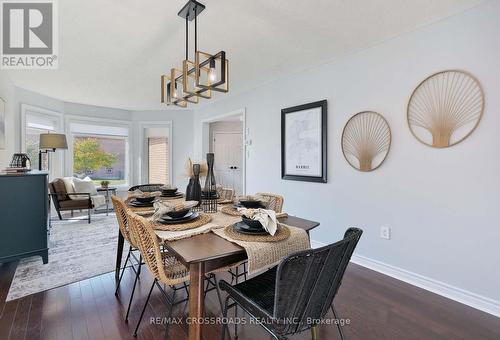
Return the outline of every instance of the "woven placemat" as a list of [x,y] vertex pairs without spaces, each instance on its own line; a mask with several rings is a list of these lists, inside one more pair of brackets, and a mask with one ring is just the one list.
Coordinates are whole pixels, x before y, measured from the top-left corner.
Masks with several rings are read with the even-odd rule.
[[227,215],[236,216],[242,216],[242,214],[233,206],[225,206],[221,208],[221,212],[227,214]]
[[277,242],[285,240],[290,237],[290,231],[288,227],[284,225],[278,225],[277,231],[274,236],[268,235],[250,235],[237,232],[234,228],[234,225],[229,225],[224,230],[225,235],[235,240],[250,242]]
[[202,226],[208,223],[213,219],[209,214],[200,213],[199,217],[191,222],[187,223],[177,224],[162,224],[154,221],[150,221],[152,225],[153,229],[157,230],[170,231],[180,231],[192,229]]
[[227,199],[219,199],[218,202],[218,204],[224,205],[227,204],[233,204],[234,202],[233,200]]
[[153,212],[155,210],[153,206],[143,207],[135,207],[130,205],[126,206],[132,211],[136,213]]

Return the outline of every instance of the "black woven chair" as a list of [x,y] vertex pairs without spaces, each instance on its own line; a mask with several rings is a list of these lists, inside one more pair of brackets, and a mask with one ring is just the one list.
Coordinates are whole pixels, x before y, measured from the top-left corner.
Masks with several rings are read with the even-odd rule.
[[[234,286],[223,280],[220,281],[220,288],[228,293],[225,303],[223,316],[227,317],[228,309],[235,306],[240,306],[250,315],[260,321],[262,326],[276,339],[285,339],[287,335],[292,335],[310,329],[313,338],[316,338],[315,326],[326,314],[330,307],[336,319],[339,317],[333,305],[333,301],[341,284],[342,279],[353,252],[362,234],[362,230],[357,228],[349,228],[345,233],[343,240],[320,248],[299,252],[291,255],[282,260],[278,266],[262,274]],[[225,339],[227,328],[227,322],[222,327],[221,339]],[[336,323],[342,340],[345,338],[339,322]],[[235,302],[229,305],[230,299]]]
[[134,191],[138,189],[144,192],[148,192],[161,191],[161,187],[165,186],[163,185],[165,184],[144,184],[140,185],[137,185],[132,187],[127,190],[130,191]]

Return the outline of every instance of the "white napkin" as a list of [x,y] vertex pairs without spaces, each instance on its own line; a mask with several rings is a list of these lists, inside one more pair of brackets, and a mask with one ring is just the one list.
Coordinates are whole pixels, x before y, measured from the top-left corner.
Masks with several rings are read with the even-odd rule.
[[271,235],[274,236],[277,230],[277,223],[276,214],[274,210],[269,210],[260,208],[256,209],[238,208],[238,211],[247,217],[260,222],[265,230]]
[[189,201],[179,202],[175,203],[167,201],[163,201],[165,202],[155,202],[153,205],[155,211],[151,219],[155,221],[159,220],[162,216],[169,212],[173,211],[177,211],[185,209],[190,209],[196,206],[199,202],[197,201]]
[[137,197],[141,198],[150,197],[157,197],[161,196],[162,193],[160,191],[150,192],[144,192],[138,189],[137,189],[132,192],[128,192],[128,196],[124,203],[126,203],[130,202],[133,198],[137,198]]

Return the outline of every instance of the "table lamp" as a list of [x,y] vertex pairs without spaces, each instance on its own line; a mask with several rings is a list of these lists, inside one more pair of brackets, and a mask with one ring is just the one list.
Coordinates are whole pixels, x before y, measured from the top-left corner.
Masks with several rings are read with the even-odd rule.
[[50,133],[41,133],[39,141],[39,170],[42,170],[42,153],[54,152],[58,149],[68,149],[66,137],[64,134]]

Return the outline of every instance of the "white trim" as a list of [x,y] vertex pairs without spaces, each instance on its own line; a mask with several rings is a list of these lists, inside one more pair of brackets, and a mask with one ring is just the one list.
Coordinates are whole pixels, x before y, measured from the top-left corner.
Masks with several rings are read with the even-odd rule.
[[145,142],[144,131],[146,128],[163,127],[167,127],[169,131],[169,141],[168,139],[169,147],[169,184],[172,185],[173,183],[173,163],[174,159],[173,154],[173,120],[167,120],[165,121],[140,121],[138,126],[139,130],[138,132],[140,149],[139,152],[139,157],[138,161],[140,161],[138,168],[139,173],[137,177],[140,183],[148,183],[149,181],[147,173],[147,163],[145,157],[146,153],[147,154]]
[[202,138],[201,139],[201,147],[202,155],[209,147],[210,135],[208,131],[209,122],[210,123],[223,120],[228,117],[235,116],[241,116],[242,126],[243,147],[242,148],[242,187],[243,195],[246,194],[246,169],[247,147],[247,137],[248,139],[246,128],[246,108],[239,108],[239,109],[231,111],[227,113],[210,117],[200,121],[201,125]]
[[132,151],[134,143],[132,124],[132,121],[102,118],[67,114],[65,114],[65,131],[68,143],[68,157],[66,157],[65,168],[65,173],[68,177],[73,175],[73,137],[71,133],[71,123],[82,123],[86,124],[95,123],[100,123],[104,125],[127,127],[129,132],[128,134],[125,154],[126,158],[125,164],[127,177],[126,175],[127,184],[123,185],[117,185],[117,189],[126,188],[132,185],[133,177],[134,179],[133,168],[133,151]]
[[[351,262],[413,285],[469,306],[493,315],[500,318],[500,302],[489,298],[463,289],[422,275],[363,256],[354,254],[351,259]],[[315,240],[311,240],[311,247],[316,248],[326,245],[323,243]]]

